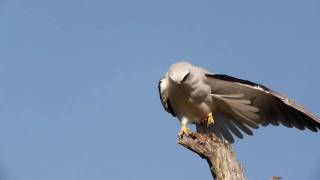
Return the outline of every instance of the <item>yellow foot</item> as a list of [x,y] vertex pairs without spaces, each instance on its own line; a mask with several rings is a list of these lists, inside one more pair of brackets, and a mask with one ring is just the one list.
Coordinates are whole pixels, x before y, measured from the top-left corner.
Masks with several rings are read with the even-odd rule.
[[210,114],[209,112],[205,118],[206,122],[207,122],[207,126],[210,126],[212,124],[213,126],[214,122],[214,118],[212,112],[210,112]]
[[184,134],[185,135],[187,135],[191,132],[190,131],[187,127],[187,126],[183,124],[181,127],[180,131],[178,135],[179,139],[183,139]]

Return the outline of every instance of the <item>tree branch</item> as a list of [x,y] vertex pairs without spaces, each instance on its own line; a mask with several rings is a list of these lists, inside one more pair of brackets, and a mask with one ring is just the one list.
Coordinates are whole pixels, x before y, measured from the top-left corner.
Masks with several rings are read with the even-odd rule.
[[178,141],[179,144],[198,154],[198,155],[204,159],[206,159],[209,165],[213,178],[217,180],[246,180],[243,173],[243,169],[239,162],[236,159],[235,154],[231,146],[228,142],[223,142],[217,137],[212,134],[209,135],[196,133],[192,133]]

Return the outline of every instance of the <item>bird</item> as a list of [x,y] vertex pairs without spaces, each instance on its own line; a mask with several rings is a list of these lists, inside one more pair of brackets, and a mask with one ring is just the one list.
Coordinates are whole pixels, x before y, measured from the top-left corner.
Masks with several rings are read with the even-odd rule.
[[270,89],[263,85],[251,81],[238,78],[223,74],[215,74],[199,66],[193,65],[186,61],[180,61],[171,65],[163,78],[159,80],[158,87],[161,102],[165,111],[178,119],[181,125],[178,135],[179,139],[191,133],[188,127],[189,124],[195,124],[197,133],[208,134],[213,133],[222,140],[231,143],[235,141],[235,136],[242,139],[244,134],[253,135],[253,129],[270,125],[277,126],[281,124],[290,128],[296,128],[300,130],[308,129],[317,133],[320,129],[320,118],[302,106],[285,96]]

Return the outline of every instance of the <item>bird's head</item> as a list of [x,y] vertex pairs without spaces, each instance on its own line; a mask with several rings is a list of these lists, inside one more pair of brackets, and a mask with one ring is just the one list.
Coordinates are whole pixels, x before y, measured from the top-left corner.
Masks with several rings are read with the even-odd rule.
[[191,64],[185,61],[181,61],[181,62],[174,63],[174,64],[170,66],[168,73],[169,78],[175,83],[179,85],[183,83],[187,79],[190,74],[190,73],[192,66]]

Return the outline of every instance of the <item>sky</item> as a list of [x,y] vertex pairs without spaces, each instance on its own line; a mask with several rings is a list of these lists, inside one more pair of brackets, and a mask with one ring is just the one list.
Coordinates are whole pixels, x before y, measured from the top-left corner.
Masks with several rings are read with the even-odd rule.
[[[158,93],[158,81],[173,63],[180,60],[186,60],[196,65],[202,66],[214,72],[231,75],[263,84],[292,98],[320,116],[319,76],[320,58],[320,0],[271,0],[267,1],[255,0],[231,0],[227,1],[207,0],[198,1],[166,0],[157,1],[143,0],[54,0],[0,0],[0,180],[100,180],[113,179],[117,180],[178,179],[188,180],[199,179],[208,180],[212,179],[207,163],[193,153],[177,144],[177,136],[180,126],[178,121],[163,110]],[[243,165],[247,179],[269,179],[272,175],[281,176],[285,179],[296,180],[306,179],[315,180],[320,178],[320,134],[281,127],[268,126],[254,131],[255,136],[247,136],[242,140],[237,140],[233,145],[238,159]]]

